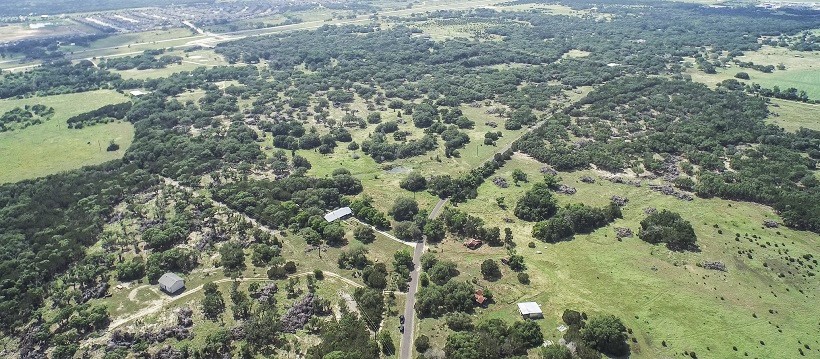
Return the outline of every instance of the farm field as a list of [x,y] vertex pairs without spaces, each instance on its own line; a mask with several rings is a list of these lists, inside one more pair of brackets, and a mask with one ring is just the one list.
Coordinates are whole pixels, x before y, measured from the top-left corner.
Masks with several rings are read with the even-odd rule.
[[[779,272],[787,269],[775,246],[786,247],[793,254],[816,253],[817,237],[810,233],[785,229],[761,229],[764,219],[779,219],[770,208],[753,204],[715,199],[698,199],[688,203],[647,189],[599,180],[594,185],[580,182],[580,177],[587,175],[597,178],[601,173],[590,171],[559,174],[564,183],[579,189],[576,195],[557,195],[560,204],[579,203],[595,206],[606,205],[613,194],[626,197],[630,200],[623,210],[624,218],[587,235],[576,235],[573,240],[556,244],[537,243],[530,249],[532,224],[519,220],[509,225],[503,218],[513,218],[512,207],[525,190],[541,178],[539,163],[517,154],[497,175],[509,179],[513,169],[521,169],[528,174],[531,182],[501,190],[488,180],[479,189],[479,197],[457,207],[481,218],[490,226],[510,227],[513,231],[518,253],[523,255],[532,281],[530,285],[518,284],[514,272],[503,267],[503,278],[495,283],[482,280],[478,268],[483,259],[499,259],[506,255],[504,249],[484,247],[472,252],[451,238],[434,249],[440,256],[458,262],[462,280],[476,280],[495,294],[495,303],[477,312],[481,318],[500,318],[511,321],[519,317],[515,302],[537,301],[545,312],[545,319],[539,322],[546,339],[557,343],[562,334],[557,330],[564,309],[574,309],[588,313],[612,313],[623,319],[637,341],[630,343],[634,358],[670,357],[693,351],[707,357],[731,357],[748,353],[753,357],[768,357],[797,352],[799,342],[820,344],[810,333],[816,331],[817,323],[803,315],[817,299],[812,280],[797,271],[778,279]],[[689,253],[672,252],[661,246],[650,245],[635,237],[616,240],[614,227],[626,227],[637,233],[647,207],[676,211],[692,223],[698,236],[699,252]],[[437,332],[440,348],[447,333],[438,319],[424,319],[421,324],[421,333]],[[700,268],[699,262],[715,260],[727,263],[728,273]],[[502,211],[494,202],[499,195],[504,197],[510,208]],[[753,250],[752,258],[739,254],[738,250]]]
[[[102,90],[83,93],[31,98],[19,100],[0,100],[0,113],[5,113],[13,108],[26,105],[42,104],[54,108],[55,113],[52,119],[44,123],[19,130],[0,133],[0,183],[13,182],[38,177],[121,158],[133,139],[134,131],[131,124],[121,122],[97,125],[77,130],[67,128],[65,119],[110,104],[127,101],[127,97],[113,91]],[[112,140],[121,146],[119,151],[107,152],[106,148]]]

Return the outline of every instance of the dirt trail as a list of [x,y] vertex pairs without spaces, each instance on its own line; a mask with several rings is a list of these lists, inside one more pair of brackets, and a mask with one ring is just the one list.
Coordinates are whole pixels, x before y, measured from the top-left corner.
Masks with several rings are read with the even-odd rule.
[[[169,304],[179,301],[192,295],[202,290],[203,284],[192,289],[186,290],[182,293],[174,296],[170,296],[157,300],[152,301],[147,305],[138,311],[130,315],[116,319],[109,325],[108,330],[110,331],[125,324],[156,313]],[[354,287],[363,287],[363,285],[333,272],[324,271],[323,274],[327,277],[338,279],[345,283]],[[237,278],[236,281],[241,282],[257,282],[274,281],[266,277],[247,277],[245,278]],[[212,282],[217,284],[235,281],[229,278],[224,278]],[[295,274],[291,277],[301,277],[313,274],[313,271]],[[136,290],[149,286],[145,285],[135,288],[132,292],[136,297]],[[131,298],[131,292],[128,299],[135,300]]]

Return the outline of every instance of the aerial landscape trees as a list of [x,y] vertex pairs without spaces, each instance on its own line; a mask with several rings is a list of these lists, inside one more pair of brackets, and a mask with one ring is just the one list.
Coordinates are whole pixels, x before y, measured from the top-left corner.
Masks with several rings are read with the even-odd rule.
[[[804,60],[794,55],[783,65],[747,59],[761,49],[815,52],[817,18],[814,10],[776,10],[732,4],[721,7],[634,0],[550,4],[520,0],[486,6],[466,3],[461,10],[442,10],[427,4],[336,2],[288,5],[280,20],[296,26],[303,11],[329,16],[288,31],[215,37],[209,28],[196,35],[218,44],[212,50],[186,37],[141,43],[130,55],[130,36],[112,37],[114,56],[96,57],[98,44],[69,45],[58,39],[34,43],[22,54],[19,45],[0,46],[9,63],[38,58],[39,65],[0,72],[0,151],[36,152],[38,148],[21,148],[13,139],[63,128],[76,136],[114,122],[133,127],[133,140],[114,136],[96,144],[82,137],[70,146],[90,146],[122,155],[109,162],[0,186],[0,326],[4,348],[18,347],[22,357],[72,356],[373,358],[396,353],[396,330],[410,331],[418,355],[464,358],[651,356],[695,355],[692,348],[727,357],[740,350],[714,347],[721,327],[710,318],[753,318],[725,340],[753,356],[813,354],[801,316],[810,317],[818,264],[812,243],[820,229],[820,130],[809,128],[781,129],[775,110],[793,117],[791,105],[810,106],[812,89],[754,84]],[[565,311],[563,333],[544,327],[549,321],[522,319],[513,307],[523,297],[556,305],[569,301],[592,313]],[[120,101],[94,109],[76,103],[69,115],[50,102],[63,95],[103,89],[123,94]],[[168,272],[187,278],[189,300],[167,300],[149,287]],[[397,317],[416,283],[415,303],[406,303],[422,320],[423,334]],[[419,264],[406,245],[425,249]],[[790,337],[771,343],[769,332],[785,333]],[[628,239],[634,229],[639,239],[671,250]],[[410,282],[412,270],[421,271],[419,283]],[[636,300],[653,315],[634,310]],[[692,314],[711,313],[701,324]],[[540,346],[562,338],[567,345]],[[627,283],[636,297],[623,295]]]

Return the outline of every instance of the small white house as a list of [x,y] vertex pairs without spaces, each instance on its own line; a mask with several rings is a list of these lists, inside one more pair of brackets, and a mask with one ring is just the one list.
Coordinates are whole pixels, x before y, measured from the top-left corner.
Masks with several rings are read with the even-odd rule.
[[543,313],[539,305],[535,302],[526,302],[522,303],[517,303],[519,311],[523,318],[535,319],[536,318],[543,318]]
[[332,222],[350,215],[352,214],[352,211],[350,207],[342,207],[326,214],[324,217],[327,222]]
[[176,293],[184,288],[184,280],[175,274],[170,272],[163,275],[158,281],[160,289],[170,294]]

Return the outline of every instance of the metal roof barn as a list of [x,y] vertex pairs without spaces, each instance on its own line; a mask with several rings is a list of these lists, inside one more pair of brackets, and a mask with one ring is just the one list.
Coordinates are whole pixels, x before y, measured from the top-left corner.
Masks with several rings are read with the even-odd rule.
[[175,274],[170,272],[163,275],[158,281],[160,289],[165,291],[170,294],[174,294],[184,288],[184,280]]
[[352,214],[352,211],[350,207],[343,207],[338,209],[337,209],[326,214],[324,217],[327,222],[332,222],[344,217],[348,216]]

